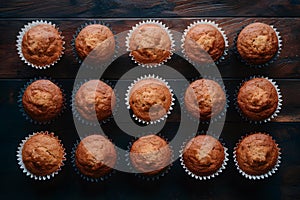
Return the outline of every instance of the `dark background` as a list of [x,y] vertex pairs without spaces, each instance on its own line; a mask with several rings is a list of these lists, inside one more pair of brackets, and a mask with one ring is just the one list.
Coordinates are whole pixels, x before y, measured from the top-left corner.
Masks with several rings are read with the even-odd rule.
[[[170,0],[160,1],[156,0],[148,1],[135,0],[126,2],[121,0],[103,1],[82,0],[38,1],[23,1],[19,0],[7,1],[1,0],[0,7],[0,111],[1,143],[0,156],[1,160],[0,171],[0,199],[26,198],[31,199],[80,199],[84,198],[131,199],[243,199],[300,199],[300,95],[300,0],[282,1],[278,0],[252,1],[221,0],[216,1]],[[219,176],[212,180],[206,181],[199,181],[187,176],[177,160],[168,175],[155,182],[142,180],[132,174],[118,172],[108,180],[100,183],[90,183],[83,180],[72,169],[70,155],[71,148],[78,137],[73,122],[69,105],[64,114],[52,124],[43,126],[30,123],[20,113],[17,103],[19,90],[31,78],[42,76],[50,77],[58,81],[66,92],[69,101],[74,79],[80,65],[76,61],[72,53],[70,42],[77,28],[82,24],[88,21],[97,19],[109,23],[116,34],[128,30],[139,21],[148,18],[157,18],[165,23],[171,29],[181,32],[192,22],[199,19],[211,19],[217,22],[225,31],[229,40],[229,55],[226,60],[218,66],[229,94],[229,109],[227,114],[226,123],[221,136],[229,149],[230,159],[226,170]],[[25,176],[19,168],[15,157],[18,144],[30,133],[42,130],[53,131],[62,140],[67,152],[67,161],[61,172],[49,181],[35,181]],[[15,45],[16,37],[20,29],[29,22],[38,19],[43,19],[51,21],[59,26],[65,37],[66,49],[61,61],[52,68],[45,70],[32,69],[21,61],[17,54]],[[278,83],[283,95],[283,107],[278,117],[271,122],[260,125],[249,124],[241,119],[234,108],[233,100],[234,90],[242,80],[253,75],[263,75],[272,78]],[[282,149],[282,163],[277,173],[271,177],[260,181],[246,180],[235,168],[232,157],[232,150],[239,138],[245,134],[254,131],[265,131],[272,135]],[[263,22],[273,25],[278,28],[283,40],[283,48],[279,58],[270,66],[260,69],[246,67],[236,57],[233,51],[233,41],[238,31],[244,26],[255,21]],[[115,81],[124,73],[135,66],[127,54],[122,56],[111,65],[104,78],[111,81]],[[178,70],[189,78],[193,78],[194,74],[189,64],[178,56],[174,55],[167,64]],[[111,138],[118,143],[126,144],[130,141],[130,137],[120,131],[112,121],[104,125],[104,129],[108,131]],[[173,112],[169,118],[162,134],[167,136],[173,133],[180,122],[179,114]],[[129,80],[123,84],[127,85],[133,80]]]

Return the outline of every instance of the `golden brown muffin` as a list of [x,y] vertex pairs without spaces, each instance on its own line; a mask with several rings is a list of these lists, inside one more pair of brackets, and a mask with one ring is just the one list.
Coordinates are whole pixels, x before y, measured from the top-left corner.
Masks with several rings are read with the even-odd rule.
[[185,93],[184,99],[186,108],[193,116],[202,120],[209,120],[214,117],[221,113],[224,109],[226,102],[226,95],[224,91],[218,83],[212,80],[206,79],[200,79],[191,83],[187,89]]
[[193,61],[199,62],[201,63],[203,62],[218,61],[223,54],[225,49],[225,43],[224,38],[222,34],[217,28],[212,25],[206,24],[197,24],[188,30],[184,42],[184,50],[187,56]]
[[59,140],[55,137],[53,133],[49,133],[47,132],[40,132],[34,135],[27,140],[24,145],[22,151],[22,159],[25,166],[28,171],[33,174],[37,176],[44,176],[49,175],[59,170],[63,164],[64,159],[65,161],[64,154],[65,156],[64,149]]
[[40,67],[44,66],[49,65],[57,61],[62,54],[63,50],[63,41],[61,36],[57,29],[53,26],[48,24],[41,24],[34,26],[27,31],[23,37],[22,42],[22,53],[24,57],[28,62],[32,64]]
[[140,172],[146,175],[154,175],[158,174],[171,164],[171,161],[172,153],[170,148],[166,141],[162,138],[158,136],[154,135],[147,135],[149,136],[144,136],[139,138],[139,139],[134,142],[130,150],[130,156],[131,162],[134,168]]
[[276,110],[278,105],[278,95],[276,89],[272,83],[268,80],[264,78],[254,78],[242,84],[239,90],[237,99],[238,105],[240,109],[244,116],[251,120],[258,121],[266,119],[272,116]]
[[89,25],[82,29],[76,38],[75,43],[76,50],[81,60],[84,60],[89,54],[89,59],[102,61],[107,59],[111,57],[114,53],[115,47],[115,41],[114,36],[111,30],[107,27],[103,25],[97,24],[91,24],[93,25]]
[[116,99],[115,94],[113,90],[110,86],[103,82],[99,80],[90,80],[82,85],[77,92],[75,96],[75,107],[82,117],[88,120],[93,121],[99,120],[100,121],[104,120],[111,116],[116,103]]
[[224,149],[221,143],[216,139],[211,136],[207,135],[199,135],[188,142],[184,149],[183,154],[183,162],[187,169],[194,174],[200,176],[208,176],[213,174],[219,170],[222,166],[223,162],[225,158],[225,154]]
[[259,132],[254,134],[247,136],[238,144],[235,150],[236,159],[239,167],[244,172],[249,175],[262,175],[266,173],[272,169],[276,165],[279,155],[279,149],[276,144],[272,137],[264,133]]
[[37,80],[32,83],[28,86],[24,92],[22,99],[22,104],[25,111],[33,120],[40,122],[46,122],[50,121],[60,114],[63,108],[64,98],[61,90],[59,87],[49,80]]
[[130,107],[135,115],[139,118],[148,122],[157,120],[165,116],[169,110],[171,106],[172,100],[172,95],[166,84],[165,84],[158,80],[153,78],[147,78],[136,83],[131,90],[129,96],[129,101]]
[[239,34],[237,41],[237,49],[242,59],[248,63],[257,65],[266,63],[272,59],[275,56],[279,49],[278,40],[276,33],[273,28],[266,24],[262,23],[252,23],[244,28]]
[[79,144],[76,150],[75,155],[75,162],[77,167],[81,173],[89,177],[95,178],[99,178],[103,176],[108,174],[114,168],[117,158],[117,154],[114,145],[107,139],[101,135],[91,135],[84,138]]
[[166,30],[165,30],[160,26],[156,24],[144,24],[137,27],[132,33],[129,39],[129,49],[133,57],[138,63],[145,64],[153,65],[158,64],[164,61],[170,57],[171,53],[171,40]]

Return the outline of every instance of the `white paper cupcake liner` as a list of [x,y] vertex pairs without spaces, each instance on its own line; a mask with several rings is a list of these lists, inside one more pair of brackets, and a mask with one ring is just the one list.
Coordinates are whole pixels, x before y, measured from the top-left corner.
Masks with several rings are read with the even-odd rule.
[[[165,140],[168,144],[171,151],[171,158],[170,165],[166,166],[162,171],[158,173],[153,175],[149,175],[141,173],[142,172],[138,173],[137,171],[134,167],[131,162],[130,155],[130,150],[134,142],[143,136],[145,136],[148,134],[142,134],[137,137],[136,137],[130,142],[129,143],[127,147],[127,152],[125,155],[125,160],[129,169],[134,175],[142,180],[149,181],[154,181],[158,180],[163,177],[167,175],[170,171],[173,165],[174,159],[174,152],[172,147],[169,143],[167,139],[160,134],[155,134]],[[153,133],[149,133],[149,135],[151,134]]]
[[[182,144],[181,149],[179,153],[180,153],[180,163],[183,168],[187,174],[193,178],[197,179],[198,180],[208,180],[212,179],[216,177],[223,172],[226,168],[227,163],[229,159],[228,158],[229,154],[227,152],[228,148],[226,148],[224,143],[223,143],[221,138],[215,138],[220,141],[224,149],[225,158],[224,159],[221,167],[214,173],[210,175],[204,176],[199,176],[190,171],[185,165],[183,159],[184,149],[186,145],[190,140],[194,138],[193,136],[192,138],[185,139],[187,140]],[[212,135],[211,133],[210,136],[214,137],[213,133]],[[197,135],[200,135],[198,134],[203,132],[198,132]]]
[[217,115],[213,117],[209,120],[200,120],[200,118],[196,118],[195,116],[191,115],[189,111],[186,108],[184,99],[185,95],[185,93],[189,85],[184,85],[186,86],[182,89],[180,97],[180,105],[184,108],[183,111],[186,116],[191,120],[195,122],[199,122],[202,124],[216,123],[217,122],[221,119],[225,117],[230,103],[229,96],[224,84],[221,84],[221,80],[214,77],[209,76],[205,76],[203,77],[198,77],[191,79],[190,83],[191,83],[199,79],[207,79],[212,80],[218,83],[221,87],[225,93],[226,99],[225,105],[223,110]]
[[117,58],[118,51],[119,47],[118,42],[116,38],[115,34],[110,25],[102,21],[90,21],[83,24],[77,29],[72,38],[71,43],[73,55],[78,63],[90,69],[95,70],[99,68],[84,62],[83,61],[79,56],[76,49],[75,42],[77,37],[81,30],[88,26],[88,25],[92,25],[96,24],[103,25],[109,28],[112,32],[114,34],[115,46],[114,54],[108,59],[103,62],[99,67],[105,67],[115,59]]
[[151,121],[146,121],[137,117],[135,114],[132,114],[132,117],[138,122],[145,124],[155,124],[165,120],[171,113],[171,112],[173,109],[175,99],[174,96],[173,91],[166,80],[158,76],[153,74],[148,74],[150,75],[145,75],[138,78],[129,86],[128,85],[128,89],[125,95],[125,103],[127,107],[128,111],[130,108],[131,110],[129,101],[130,99],[131,90],[135,84],[142,80],[150,79],[154,79],[159,81],[166,85],[166,86],[169,90],[171,94],[171,101],[172,101],[169,109],[164,116],[157,120]]
[[[50,22],[43,20],[37,20],[29,23],[22,28],[20,32],[19,30],[19,34],[17,37],[16,45],[19,57],[21,58],[21,60],[29,66],[30,66],[36,69],[45,69],[49,68],[57,63],[61,58],[64,53],[65,47],[64,48],[65,41],[63,40],[64,38],[64,36],[62,36],[62,33],[56,25],[51,22]],[[29,62],[30,61],[27,61],[23,54],[22,49],[22,45],[23,37],[28,30],[33,27],[41,24],[47,24],[52,26],[56,29],[57,29],[59,33],[63,43],[62,44],[62,51],[60,57],[52,63],[44,66],[39,66]]]
[[[209,20],[205,19],[205,20],[196,21],[192,23],[185,29],[181,39],[182,45],[181,43],[182,53],[187,60],[192,64],[196,66],[197,66],[197,62],[194,61],[186,54],[184,46],[185,41],[187,33],[194,27],[197,25],[201,24],[205,24],[210,25],[214,27],[222,34],[225,44],[225,48],[223,54],[217,61],[213,61],[213,58],[212,61],[213,63],[218,64],[225,60],[225,59],[228,54],[228,48],[229,46],[228,39],[225,33],[219,25],[214,21]],[[206,65],[202,65],[205,66],[210,66],[209,63]]]
[[[237,161],[236,154],[236,150],[239,144],[243,139],[249,135],[253,134],[253,132],[242,137],[236,145],[234,149],[233,156],[234,162],[236,167],[240,174],[241,174],[246,178],[252,180],[261,180],[269,177],[276,173],[277,170],[278,172],[278,169],[281,163],[281,155],[280,148],[278,148],[279,150],[278,160],[277,161],[275,165],[271,170],[264,174],[260,175],[252,175],[248,174],[242,170],[240,168]],[[266,135],[270,136],[269,134],[263,133]],[[274,141],[278,147],[278,145],[274,139]]]
[[[236,90],[234,100],[235,107],[239,114],[242,118],[242,119],[251,123],[258,124],[260,124],[268,122],[275,118],[276,118],[279,113],[281,109],[282,103],[282,96],[279,88],[277,84],[274,80],[267,77],[261,76],[252,76],[247,79],[245,79],[241,82]],[[277,92],[278,98],[278,103],[277,108],[273,114],[268,118],[263,120],[257,121],[252,120],[246,117],[243,113],[239,107],[238,102],[237,104],[237,99],[239,90],[244,83],[254,78],[263,78],[269,81],[275,88]]]
[[85,125],[94,126],[105,124],[112,120],[113,116],[117,113],[117,108],[118,110],[120,100],[116,90],[112,87],[114,86],[110,81],[102,79],[100,80],[110,86],[113,90],[115,95],[116,101],[116,103],[111,115],[107,118],[103,120],[100,121],[98,120],[93,121],[86,119],[80,115],[76,108],[75,99],[76,94],[80,87],[85,83],[91,80],[95,80],[93,79],[86,79],[79,83],[80,84],[75,85],[72,91],[71,98],[71,108],[73,116],[80,122]]
[[51,174],[44,176],[38,176],[33,174],[29,171],[26,168],[22,158],[22,152],[24,145],[28,139],[29,139],[33,136],[39,134],[50,134],[54,137],[61,143],[61,141],[62,140],[59,140],[57,136],[53,136],[55,135],[53,133],[49,133],[46,131],[43,131],[39,132],[35,132],[26,137],[25,138],[19,145],[18,147],[17,154],[16,153],[18,163],[22,172],[31,178],[37,180],[44,181],[52,178],[59,173],[59,172],[64,165],[64,161],[66,160],[66,156],[65,149],[62,144],[61,145],[64,151],[64,154],[60,168],[56,171]]
[[[96,183],[107,180],[108,179],[115,174],[116,174],[116,171],[113,167],[112,169],[109,173],[101,177],[97,178],[90,177],[85,175],[80,172],[76,165],[76,158],[75,153],[76,155],[76,150],[79,144],[82,139],[88,136],[88,135],[85,136],[80,138],[80,140],[77,140],[74,144],[72,148],[71,155],[71,163],[74,170],[77,175],[78,175],[84,180],[88,182],[94,182]],[[115,166],[117,166],[119,161],[120,157],[118,154],[118,151],[116,151],[117,155],[117,160]],[[108,139],[107,136],[106,138]],[[110,139],[109,140],[112,142]]]
[[234,39],[234,51],[240,61],[247,66],[257,68],[261,68],[266,67],[275,62],[278,58],[281,52],[282,48],[282,38],[279,31],[272,25],[269,26],[274,30],[274,31],[276,34],[278,42],[278,50],[277,52],[272,59],[267,62],[263,64],[253,64],[249,63],[243,59],[242,58],[239,53],[237,49],[237,40],[240,33],[246,26],[243,26],[241,30],[238,33]]
[[[29,80],[21,89],[19,93],[17,103],[20,111],[25,118],[27,120],[31,122],[32,123],[42,125],[49,124],[56,120],[65,112],[66,108],[66,96],[65,92],[62,88],[62,85],[57,82],[57,81],[52,79],[48,77],[41,77],[37,78],[34,78]],[[52,82],[59,87],[62,93],[63,97],[63,106],[60,113],[55,117],[52,119],[48,121],[42,122],[37,121],[33,119],[28,115],[24,109],[23,105],[22,100],[23,95],[26,89],[29,85],[38,80],[48,80]]]
[[[129,32],[126,38],[126,43],[127,51],[130,52],[129,55],[134,62],[140,66],[144,67],[149,68],[157,67],[162,65],[170,59],[173,54],[175,50],[175,42],[172,34],[167,26],[161,22],[156,20],[149,19],[149,20],[139,22],[139,23],[132,27],[132,28]],[[171,42],[171,46],[169,52],[170,52],[170,56],[163,61],[159,63],[155,64],[157,63],[144,64],[139,62],[135,60],[134,56],[131,54],[130,45],[129,45],[132,34],[136,29],[145,24],[154,24],[159,26],[163,29],[165,30],[169,37]]]

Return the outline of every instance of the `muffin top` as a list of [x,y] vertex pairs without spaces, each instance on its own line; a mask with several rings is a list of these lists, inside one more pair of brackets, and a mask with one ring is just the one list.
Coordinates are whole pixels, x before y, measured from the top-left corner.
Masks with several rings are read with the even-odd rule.
[[219,60],[222,55],[223,55],[225,48],[225,43],[224,38],[222,34],[217,28],[212,25],[208,24],[197,24],[188,30],[184,42],[184,49],[187,56],[192,60],[198,62],[208,62],[212,60],[215,61]]
[[237,40],[237,49],[239,53],[243,60],[250,64],[263,64],[271,60],[275,56],[279,49],[278,40],[276,33],[273,28],[266,24],[262,23],[252,23],[244,28],[240,33]]
[[252,175],[261,175],[266,173],[272,169],[276,164],[278,159],[279,153],[279,149],[276,144],[272,137],[263,133],[259,132],[254,134],[247,136],[237,145],[236,152],[236,157],[238,164],[239,168],[247,174]]
[[49,175],[59,170],[63,164],[63,160],[65,160],[64,155],[64,149],[61,144],[59,140],[55,137],[53,133],[41,132],[34,135],[27,140],[24,145],[22,151],[22,159],[25,166],[28,171],[33,174],[37,176],[44,176]]
[[52,64],[53,63],[58,60],[62,53],[63,49],[63,41],[61,36],[57,29],[53,25],[45,24],[40,24],[30,28],[24,35],[22,41],[22,53],[24,57],[28,62],[32,64],[40,67]]
[[141,80],[136,83],[131,90],[129,96],[129,101],[130,107],[135,115],[139,118],[145,121],[155,121],[165,116],[170,108],[172,100],[172,96],[170,91],[166,85],[166,84],[156,79],[152,78],[146,78],[148,79]]
[[32,119],[41,122],[47,122],[55,118],[61,112],[63,108],[64,100],[62,92],[60,88],[55,84],[49,80],[41,79],[43,80],[37,80],[30,84],[25,90],[22,99],[22,104],[25,111]]
[[78,145],[75,155],[75,162],[77,167],[81,173],[87,176],[94,178],[99,178],[107,174],[112,170],[115,165],[117,158],[117,154],[114,145],[107,139],[101,135],[91,135],[84,138]]
[[237,99],[238,105],[241,111],[248,119],[256,121],[263,120],[269,118],[276,111],[278,104],[278,95],[276,89],[272,83],[268,80],[264,78],[254,78],[242,84],[239,90]]
[[170,148],[166,141],[162,138],[158,136],[154,135],[148,135],[146,136],[140,137],[139,139],[135,141],[131,147],[130,152],[130,156],[131,162],[135,169],[142,173],[146,175],[154,175],[159,173],[163,171],[166,167],[170,165],[171,161],[172,153]]
[[114,108],[116,103],[116,99],[115,94],[113,90],[110,86],[103,82],[99,80],[90,80],[85,83],[80,87],[75,96],[75,107],[82,117],[88,120],[93,121],[97,121],[97,119],[100,121],[106,119],[112,115],[112,111]]
[[171,54],[171,41],[170,37],[167,32],[167,31],[157,24],[144,24],[137,27],[132,33],[129,39],[129,49],[133,57],[138,63],[145,64],[158,64],[166,60]]
[[201,176],[208,176],[213,174],[218,171],[221,167],[225,157],[224,149],[221,143],[216,139],[211,136],[207,135],[199,135],[192,139],[188,142],[184,149],[183,156],[183,160],[184,164],[189,171],[196,175]]
[[103,25],[99,24],[93,24],[87,26],[81,30],[76,38],[75,43],[75,45],[77,53],[81,60],[85,59],[88,55],[92,60],[96,59],[101,60],[101,61],[109,58],[113,55],[115,47],[115,41],[114,36],[111,30],[107,27]]
[[218,83],[212,80],[206,79],[200,79],[191,83],[187,89],[185,93],[184,99],[186,108],[193,116],[202,120],[209,120],[214,117],[221,113],[224,109],[226,102],[226,95],[224,91]]

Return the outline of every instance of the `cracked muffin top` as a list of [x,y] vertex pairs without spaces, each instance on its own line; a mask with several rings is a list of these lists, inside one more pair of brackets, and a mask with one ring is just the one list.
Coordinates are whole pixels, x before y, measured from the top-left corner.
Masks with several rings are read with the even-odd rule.
[[184,50],[187,56],[193,61],[202,63],[203,62],[217,61],[220,59],[224,52],[225,48],[225,41],[223,36],[219,30],[215,27],[213,25],[207,24],[198,24],[189,29],[189,30],[186,35],[184,42]]
[[225,158],[224,148],[220,142],[216,139],[211,136],[207,135],[199,135],[189,141],[184,148],[183,153],[183,161],[186,168],[194,174],[200,176],[208,176],[213,174],[218,171],[221,167]]
[[75,46],[77,53],[81,60],[84,60],[89,54],[89,58],[93,61],[97,60],[101,61],[105,60],[109,58],[114,54],[115,46],[115,41],[114,36],[111,30],[107,27],[103,25],[99,24],[93,24],[87,26],[80,31],[75,40]]
[[131,147],[130,152],[130,156],[131,162],[134,168],[138,171],[146,175],[153,175],[157,174],[161,172],[168,166],[171,164],[171,159],[172,153],[170,148],[167,142],[162,138],[158,136],[154,135],[148,135],[146,136],[140,137],[139,139],[135,141]]
[[39,132],[28,139],[25,143],[22,150],[22,159],[25,166],[28,171],[35,175],[40,176],[44,176],[49,175],[59,170],[63,164],[63,160],[65,160],[64,155],[64,149],[61,144],[59,140],[55,137],[53,133],[43,132]]
[[278,103],[278,95],[276,89],[272,83],[268,80],[264,78],[254,78],[244,83],[239,90],[237,99],[238,105],[241,111],[244,116],[251,120],[258,121],[266,119],[272,116],[277,109]]
[[75,153],[75,162],[77,167],[81,173],[87,176],[94,178],[99,178],[107,174],[112,170],[115,165],[117,158],[117,154],[114,145],[108,139],[101,135],[90,135],[81,140],[81,142],[79,143]]
[[22,53],[25,59],[30,63],[39,67],[40,67],[52,64],[59,59],[63,51],[63,41],[61,36],[57,29],[53,25],[45,24],[41,24],[34,26],[27,31],[23,37],[22,42]]
[[266,24],[256,22],[258,23],[253,23],[245,27],[239,34],[237,41],[237,49],[242,59],[248,63],[256,65],[267,63],[269,61],[275,56],[279,49],[278,39],[276,33],[273,28]]
[[279,150],[280,150],[275,142],[272,137],[264,133],[259,132],[251,135],[246,136],[237,146],[235,152],[236,150],[236,159],[238,163],[239,168],[247,174],[252,175],[260,175],[264,174],[268,172],[276,165],[278,158],[279,154]]
[[224,109],[226,102],[226,95],[224,91],[218,83],[212,80],[206,79],[198,79],[190,84],[185,93],[184,99],[186,108],[191,115],[202,120],[207,121],[221,113]]
[[53,119],[60,114],[63,108],[64,100],[62,92],[60,88],[55,84],[49,80],[44,79],[40,80],[37,80],[30,84],[25,90],[22,99],[22,104],[25,112],[34,120],[40,122],[47,122]]
[[157,120],[164,117],[170,109],[172,101],[172,97],[171,93],[166,84],[156,79],[152,78],[147,78],[139,81],[134,85],[130,91],[129,97],[129,101],[130,107],[135,115],[139,118],[143,120],[148,122]]
[[160,63],[166,60],[170,57],[171,53],[171,40],[169,35],[165,29],[160,26],[156,24],[143,24],[134,29],[129,39],[129,50],[135,61],[141,64],[155,65]]
[[90,80],[81,85],[77,92],[75,96],[75,107],[82,117],[88,120],[93,121],[97,121],[97,119],[100,121],[104,120],[111,116],[116,103],[116,99],[115,94],[112,88],[108,85],[102,81],[98,80]]

